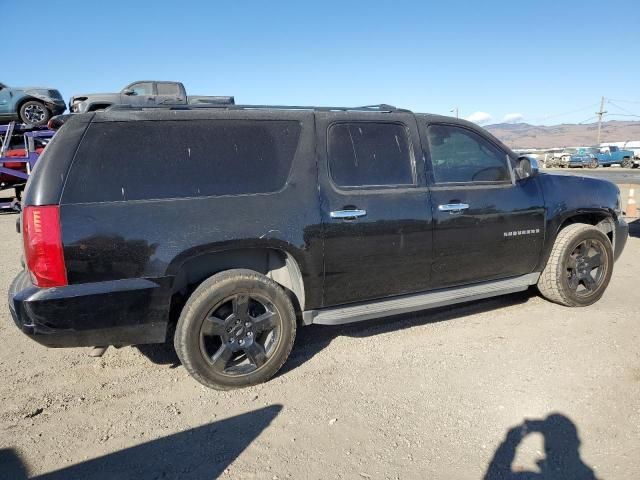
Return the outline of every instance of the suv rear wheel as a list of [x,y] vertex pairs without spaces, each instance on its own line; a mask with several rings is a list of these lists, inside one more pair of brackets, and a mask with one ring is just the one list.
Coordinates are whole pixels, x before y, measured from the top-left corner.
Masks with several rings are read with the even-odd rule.
[[588,306],[600,299],[609,283],[611,277],[613,265],[613,250],[610,240],[602,231],[591,225],[577,223],[568,226],[560,231],[557,237],[547,264],[538,281],[538,288],[544,297],[551,301],[567,306]]
[[177,325],[174,340],[176,351],[183,365],[194,378],[207,387],[222,390],[244,387],[265,382],[277,372],[288,358],[294,342],[296,330],[296,316],[291,300],[279,285],[265,276],[253,271],[239,269],[226,271],[213,276],[201,284],[190,297],[183,309]]

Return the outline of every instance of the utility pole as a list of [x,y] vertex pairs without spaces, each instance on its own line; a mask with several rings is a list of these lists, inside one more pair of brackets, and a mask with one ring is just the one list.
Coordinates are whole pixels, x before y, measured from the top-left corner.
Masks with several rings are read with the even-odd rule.
[[600,109],[596,114],[598,117],[598,128],[597,145],[600,146],[601,138],[601,129],[602,119],[605,113],[608,113],[604,110],[605,99],[604,95],[601,99]]
[[459,111],[458,107],[453,108],[455,109],[450,110],[450,112],[455,112],[455,115],[458,120],[459,116]]

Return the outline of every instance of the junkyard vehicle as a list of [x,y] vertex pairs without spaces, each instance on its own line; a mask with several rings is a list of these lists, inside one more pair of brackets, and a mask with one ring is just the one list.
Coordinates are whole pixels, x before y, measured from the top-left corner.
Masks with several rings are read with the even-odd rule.
[[633,151],[627,150],[623,150],[616,146],[609,146],[600,148],[597,157],[600,165],[607,168],[613,164],[619,164],[629,169],[633,164],[633,159],[634,155]]
[[61,114],[67,109],[63,98],[58,90],[44,87],[30,87],[22,88],[10,87],[4,84],[0,83],[0,122],[19,121],[28,125],[45,125],[52,116]]
[[29,127],[23,124],[17,125],[13,122],[7,125],[0,125],[0,193],[13,188],[16,198],[8,201],[0,201],[0,209],[19,209],[21,196],[30,173],[34,166],[39,156],[55,133],[55,132],[44,127]]
[[614,184],[599,179],[538,173],[535,160],[518,156],[486,131],[468,121],[417,113],[389,106],[350,108],[235,106],[213,108],[120,109],[69,116],[38,162],[26,189],[21,223],[26,266],[9,288],[10,310],[19,329],[38,342],[55,347],[122,345],[164,342],[170,334],[183,365],[198,381],[212,388],[229,389],[264,382],[277,372],[289,356],[298,325],[347,323],[526,290],[535,284],[545,298],[566,306],[588,306],[602,297],[629,232],[622,216],[619,190]]
[[560,161],[560,165],[564,167],[573,168],[577,167],[584,168],[597,168],[599,164],[595,153],[588,148],[578,148],[576,149],[567,149],[563,154]]
[[69,105],[70,112],[75,113],[103,110],[115,105],[128,105],[136,107],[150,107],[161,105],[230,104],[234,103],[233,97],[225,96],[188,96],[184,86],[181,82],[144,80],[131,83],[124,88],[118,93],[102,93],[74,95],[70,100]]

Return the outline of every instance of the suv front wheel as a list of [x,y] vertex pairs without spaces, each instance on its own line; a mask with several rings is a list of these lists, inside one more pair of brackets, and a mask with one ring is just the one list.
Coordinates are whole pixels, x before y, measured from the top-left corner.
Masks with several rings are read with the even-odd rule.
[[610,280],[613,266],[613,250],[609,238],[600,230],[592,225],[576,223],[566,227],[559,232],[553,247],[549,260],[538,281],[538,288],[542,295],[549,300],[562,305],[574,307],[591,305],[601,298]]
[[281,286],[265,276],[254,271],[237,269],[216,274],[201,284],[190,297],[183,309],[177,325],[174,340],[176,351],[183,365],[194,378],[207,387],[224,390],[249,386],[267,381],[280,369],[288,357],[294,342],[296,331],[296,318],[294,308],[291,301]]

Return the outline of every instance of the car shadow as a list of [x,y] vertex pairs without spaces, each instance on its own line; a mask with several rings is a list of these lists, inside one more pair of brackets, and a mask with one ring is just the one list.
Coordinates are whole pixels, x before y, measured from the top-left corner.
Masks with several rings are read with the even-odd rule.
[[[308,361],[325,348],[337,337],[344,336],[360,338],[378,335],[431,323],[435,323],[524,303],[536,295],[534,288],[526,291],[502,296],[407,314],[386,317],[360,322],[336,326],[322,325],[314,325],[298,328],[297,335],[293,349],[288,359],[275,377],[288,373]],[[175,351],[171,334],[169,340],[162,344],[137,345],[136,348],[146,357],[155,364],[168,365],[172,368],[179,367],[181,363]]]
[[196,479],[205,478],[218,478],[233,461],[266,429],[282,410],[282,405],[272,405],[267,407],[167,436],[41,475],[29,477],[27,467],[17,452],[11,449],[0,449],[0,480],[34,480],[103,479],[134,480],[172,478]]
[[277,375],[277,377],[291,371],[308,361],[325,348],[337,337],[344,336],[355,338],[364,338],[415,327],[427,324],[441,322],[489,311],[504,307],[516,305],[524,303],[536,295],[533,289],[508,295],[482,300],[406,314],[386,317],[362,322],[334,326],[322,325],[313,325],[299,329],[293,351]]
[[[292,353],[275,377],[288,373],[308,361],[325,348],[336,338],[340,336],[346,336],[357,338],[373,336],[427,324],[450,320],[460,317],[481,313],[504,307],[521,304],[536,296],[534,288],[526,291],[493,298],[407,314],[385,317],[368,321],[335,326],[321,325],[314,325],[298,328],[297,336]],[[153,363],[165,365],[175,368],[181,365],[180,361],[174,349],[172,339],[162,344],[137,345],[136,348]]]
[[627,219],[629,227],[629,234],[631,237],[640,238],[640,219],[636,219],[632,220],[631,219]]
[[[553,413],[543,419],[526,420],[519,425],[515,426],[508,430],[502,443],[498,446],[483,478],[487,480],[564,480],[570,479],[583,480],[596,480],[595,472],[583,462],[579,451],[581,443],[576,425],[565,415],[558,413]],[[527,436],[536,433],[541,434],[543,438],[545,458],[537,461],[538,471],[528,471],[521,467],[513,465],[519,445]]]

